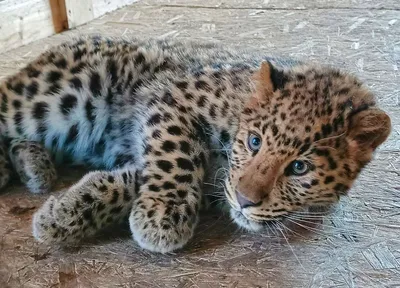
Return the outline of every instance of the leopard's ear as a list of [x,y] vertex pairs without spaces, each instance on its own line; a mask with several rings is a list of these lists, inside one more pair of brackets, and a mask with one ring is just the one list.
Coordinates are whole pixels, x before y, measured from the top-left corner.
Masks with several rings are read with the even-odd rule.
[[256,87],[256,97],[260,100],[267,100],[269,96],[271,96],[273,92],[284,87],[287,77],[284,72],[280,70],[275,67],[268,61],[263,61],[260,66],[259,71],[255,72],[253,77],[255,81]]
[[346,136],[350,145],[352,154],[356,156],[360,161],[364,159],[368,161],[375,149],[385,141],[389,135],[391,130],[391,121],[388,115],[382,110],[375,108],[369,108],[352,115],[349,120],[349,128]]

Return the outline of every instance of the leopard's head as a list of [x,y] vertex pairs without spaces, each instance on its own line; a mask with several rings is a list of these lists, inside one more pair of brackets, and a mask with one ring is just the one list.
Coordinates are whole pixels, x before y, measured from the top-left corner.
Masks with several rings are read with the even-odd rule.
[[278,219],[293,212],[315,206],[326,206],[338,201],[340,195],[346,194],[363,167],[371,160],[374,151],[389,135],[391,128],[391,121],[387,114],[377,107],[372,93],[354,77],[331,68],[303,65],[284,71],[278,69],[268,62],[263,62],[260,69],[254,75],[256,89],[242,112],[238,131],[232,149],[229,177],[225,180],[226,194],[231,207],[231,215],[240,226],[252,230],[257,230],[270,220]]

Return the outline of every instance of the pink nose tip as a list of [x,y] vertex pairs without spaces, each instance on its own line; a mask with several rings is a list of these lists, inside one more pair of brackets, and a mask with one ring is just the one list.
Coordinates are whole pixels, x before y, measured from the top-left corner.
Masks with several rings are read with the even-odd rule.
[[257,206],[262,203],[260,201],[256,203],[253,202],[244,197],[240,192],[236,190],[236,194],[237,200],[241,208],[243,208]]

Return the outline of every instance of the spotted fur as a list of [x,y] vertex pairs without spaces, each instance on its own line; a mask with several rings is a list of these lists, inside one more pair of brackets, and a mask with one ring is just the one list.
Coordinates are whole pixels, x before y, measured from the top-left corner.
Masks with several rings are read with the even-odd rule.
[[[152,251],[167,252],[183,247],[191,237],[199,217],[199,210],[205,194],[214,196],[221,192],[217,183],[222,178],[226,198],[231,207],[232,217],[239,225],[252,230],[260,229],[268,221],[305,207],[329,204],[338,200],[340,194],[346,193],[361,169],[371,158],[371,154],[386,138],[390,129],[390,119],[376,106],[372,95],[356,78],[335,69],[263,57],[256,53],[240,52],[208,44],[160,41],[118,40],[99,37],[87,37],[55,47],[40,56],[17,74],[8,78],[0,87],[0,131],[3,140],[0,150],[0,186],[5,187],[12,167],[32,192],[49,191],[57,176],[53,164],[65,163],[67,159],[98,170],[88,174],[58,198],[52,196],[33,216],[33,234],[38,241],[49,243],[69,243],[94,234],[100,229],[128,217],[133,237],[142,247]],[[295,177],[290,172],[290,162],[302,158],[311,170],[306,175]],[[262,141],[261,149],[256,152],[248,148],[249,133],[257,133]]]

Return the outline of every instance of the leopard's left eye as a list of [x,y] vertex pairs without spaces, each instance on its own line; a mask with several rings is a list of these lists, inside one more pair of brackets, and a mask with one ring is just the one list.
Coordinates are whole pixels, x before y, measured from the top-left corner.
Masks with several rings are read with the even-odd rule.
[[248,138],[248,146],[250,150],[256,152],[260,149],[262,142],[261,137],[253,133],[251,133]]
[[303,161],[299,160],[294,160],[290,165],[290,169],[293,175],[301,176],[306,174],[309,170],[309,165]]

